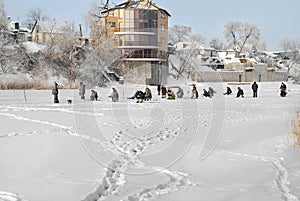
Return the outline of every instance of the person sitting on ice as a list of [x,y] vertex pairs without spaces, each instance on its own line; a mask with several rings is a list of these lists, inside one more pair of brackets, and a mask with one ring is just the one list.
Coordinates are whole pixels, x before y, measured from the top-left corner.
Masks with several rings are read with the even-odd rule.
[[175,94],[169,87],[167,91],[168,99],[173,100],[175,100]]
[[92,101],[97,101],[98,99],[98,95],[96,91],[95,90],[91,90],[91,94],[90,99]]
[[179,87],[177,93],[176,91],[177,97],[178,98],[183,98],[184,93],[182,88]]
[[280,88],[280,96],[285,97],[287,94],[286,89],[287,91],[287,88],[286,83],[285,85],[282,81]]
[[139,90],[137,90],[135,94],[132,96],[127,98],[130,99],[137,99],[137,103],[142,103],[145,98],[145,93],[143,91]]
[[211,86],[210,88],[209,86],[208,91],[210,95],[210,97],[214,97],[213,96],[216,92]]
[[146,86],[145,92],[145,96],[144,100],[147,101],[151,101],[152,97],[152,95],[151,90],[147,87]]
[[211,97],[211,94],[205,89],[203,89],[203,96],[206,97]]
[[227,89],[225,93],[223,94],[226,95],[230,95],[232,92],[231,88],[227,86]]
[[244,98],[244,91],[239,87],[237,88],[238,90],[236,98],[240,97],[240,96]]

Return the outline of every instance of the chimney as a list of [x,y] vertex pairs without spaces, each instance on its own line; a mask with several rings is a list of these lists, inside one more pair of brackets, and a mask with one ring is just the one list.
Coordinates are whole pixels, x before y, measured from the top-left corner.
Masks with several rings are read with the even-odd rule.
[[81,39],[83,36],[82,29],[82,25],[80,23],[79,26],[80,35]]

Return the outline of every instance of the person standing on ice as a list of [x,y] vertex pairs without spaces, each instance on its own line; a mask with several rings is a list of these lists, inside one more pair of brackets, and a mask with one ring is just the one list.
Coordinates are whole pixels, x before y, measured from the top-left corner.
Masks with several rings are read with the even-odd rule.
[[198,99],[199,96],[198,91],[195,84],[192,84],[192,97],[190,98],[194,99]]
[[118,102],[119,96],[119,95],[116,89],[113,87],[112,90],[113,90],[111,95],[108,97],[112,98],[112,102]]
[[238,90],[236,98],[240,97],[240,95],[243,99],[244,97],[244,91],[239,87],[237,88]]
[[58,96],[58,83],[56,82],[54,82],[54,88],[52,89],[52,93],[54,96],[54,103],[59,103]]
[[162,98],[166,98],[167,91],[166,87],[162,85],[161,88]]
[[257,98],[258,84],[255,82],[254,82],[251,87],[253,92],[253,98]]
[[79,94],[81,97],[81,99],[85,99],[85,84],[82,82],[80,82]]
[[160,96],[161,86],[162,85],[157,85],[157,88],[158,96]]

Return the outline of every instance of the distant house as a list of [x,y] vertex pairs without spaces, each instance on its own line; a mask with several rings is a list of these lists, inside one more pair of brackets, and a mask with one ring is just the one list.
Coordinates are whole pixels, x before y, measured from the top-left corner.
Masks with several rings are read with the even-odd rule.
[[8,18],[8,30],[7,34],[11,37],[16,44],[28,41],[32,40],[31,39],[31,35],[30,30],[22,26],[18,21],[13,21],[9,16]]
[[47,21],[36,21],[36,22],[33,27],[31,37],[32,35],[32,41],[37,43],[49,45],[57,43],[59,41],[65,36],[67,28],[67,24],[60,23],[55,20],[51,20]]

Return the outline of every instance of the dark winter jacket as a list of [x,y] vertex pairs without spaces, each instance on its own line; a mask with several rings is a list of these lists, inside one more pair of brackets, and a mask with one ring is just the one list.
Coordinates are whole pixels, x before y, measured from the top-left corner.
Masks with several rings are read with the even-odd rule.
[[252,85],[252,89],[253,91],[257,91],[258,90],[258,86],[256,82],[255,81]]
[[244,91],[240,88],[238,86],[238,90],[236,98],[237,97],[241,97],[239,96],[244,97]]

